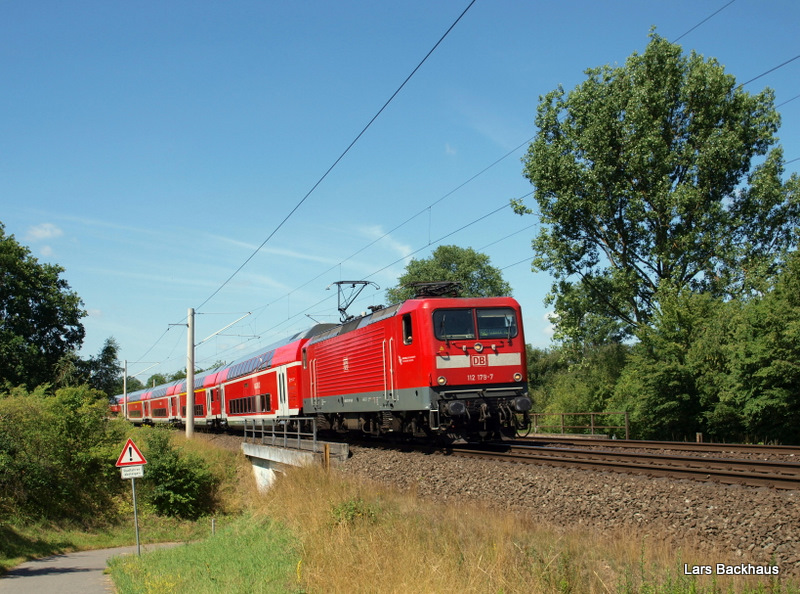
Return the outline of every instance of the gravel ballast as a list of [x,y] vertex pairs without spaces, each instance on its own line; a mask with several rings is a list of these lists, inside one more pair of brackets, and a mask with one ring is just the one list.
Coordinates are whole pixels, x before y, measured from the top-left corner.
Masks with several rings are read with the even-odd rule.
[[781,575],[800,576],[800,491],[724,485],[718,483],[650,477],[638,475],[482,460],[435,454],[351,447],[351,458],[339,468],[345,473],[368,478],[426,498],[447,501],[466,499],[496,505],[558,528],[598,530],[606,534],[617,532],[627,537],[651,535],[678,543],[688,543],[709,555],[707,564],[716,564],[718,555],[742,564],[778,565]]

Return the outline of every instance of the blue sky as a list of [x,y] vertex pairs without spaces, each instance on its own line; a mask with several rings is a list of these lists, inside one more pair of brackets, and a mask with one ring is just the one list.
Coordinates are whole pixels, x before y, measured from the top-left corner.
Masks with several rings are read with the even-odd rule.
[[[349,1],[115,2],[102,1],[48,2],[0,2],[0,222],[41,261],[59,264],[88,311],[83,356],[96,355],[106,338],[115,337],[132,373],[171,372],[185,366],[186,338],[184,323],[188,307],[198,307],[197,342],[251,311],[243,320],[197,347],[198,366],[233,359],[313,323],[338,320],[335,291],[325,289],[336,280],[367,279],[382,289],[364,291],[353,312],[379,302],[412,257],[427,257],[441,242],[482,250],[501,271],[524,308],[527,342],[545,347],[551,339],[543,301],[552,280],[530,271],[530,242],[537,229],[535,216],[518,217],[503,205],[532,191],[519,162],[531,137],[538,98],[562,83],[569,90],[583,80],[585,68],[623,62],[633,51],[643,51],[653,24],[661,35],[707,57],[715,57],[743,83],[800,54],[800,2],[738,0],[689,33],[728,1],[543,1],[478,0],[358,142],[257,254],[222,288],[223,283],[247,260],[323,175],[469,3],[465,0],[386,2]],[[748,84],[750,93],[773,87],[784,120],[779,133],[787,161],[800,158],[800,98],[800,59]]]

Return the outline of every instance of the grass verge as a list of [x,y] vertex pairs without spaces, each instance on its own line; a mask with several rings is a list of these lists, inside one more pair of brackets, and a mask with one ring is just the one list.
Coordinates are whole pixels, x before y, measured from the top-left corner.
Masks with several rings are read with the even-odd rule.
[[167,594],[188,592],[199,594],[224,592],[228,594],[251,593],[263,594],[300,592],[295,576],[300,557],[299,549],[290,532],[279,524],[267,518],[253,518],[246,515],[204,541],[173,548],[150,552],[141,558],[130,556],[113,558],[109,564],[111,576],[120,594]]
[[[111,505],[103,511],[102,517],[87,516],[84,521],[35,522],[28,517],[16,517],[12,510],[4,509],[5,514],[0,516],[0,576],[9,569],[26,561],[51,555],[83,550],[109,548],[134,544],[133,508],[129,481],[125,481],[121,494],[111,500]],[[240,453],[219,448],[200,439],[189,441],[174,431],[170,436],[176,448],[201,458],[216,478],[213,496],[217,513],[217,525],[222,527],[241,515],[255,490],[249,465]],[[145,469],[145,478],[137,482],[137,493],[140,531],[142,543],[175,542],[195,541],[208,537],[211,532],[211,518],[205,518],[195,521],[159,516],[152,505],[147,503],[141,495],[148,477]],[[138,429],[135,437],[143,443],[147,432],[161,429]]]
[[[677,551],[654,534],[646,537],[612,532],[602,534],[582,529],[568,531],[539,523],[494,507],[461,501],[434,501],[316,467],[290,469],[267,494],[257,494],[250,470],[242,460],[199,441],[181,446],[199,453],[223,476],[217,498],[231,514],[219,518],[217,534],[210,536],[210,519],[190,522],[158,517],[145,507],[141,517],[142,542],[183,541],[192,544],[114,560],[110,572],[120,594],[226,592],[388,593],[401,592],[529,593],[714,594],[741,593],[798,594],[800,587],[781,576],[777,579],[683,575],[683,566],[730,561],[716,554],[695,552],[691,542]],[[132,544],[133,534],[132,518],[99,533],[46,525],[17,528],[0,523],[0,564],[11,565],[26,558],[73,550]],[[123,516],[129,501],[118,504]]]

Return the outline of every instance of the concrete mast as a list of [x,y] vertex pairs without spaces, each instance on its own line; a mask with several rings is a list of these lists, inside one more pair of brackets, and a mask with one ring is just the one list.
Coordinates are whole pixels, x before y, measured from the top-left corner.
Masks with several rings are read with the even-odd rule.
[[194,431],[194,410],[195,406],[194,381],[194,360],[195,356],[194,333],[194,317],[195,313],[194,308],[188,308],[187,354],[186,381],[186,439],[192,439]]

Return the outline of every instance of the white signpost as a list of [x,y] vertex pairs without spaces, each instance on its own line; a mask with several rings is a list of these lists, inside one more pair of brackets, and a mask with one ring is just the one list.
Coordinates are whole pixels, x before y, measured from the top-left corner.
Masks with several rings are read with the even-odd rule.
[[120,468],[122,479],[131,479],[135,527],[137,550],[137,554],[140,555],[140,544],[135,486],[135,478],[143,478],[143,465],[148,463],[132,439],[128,439],[115,465]]

